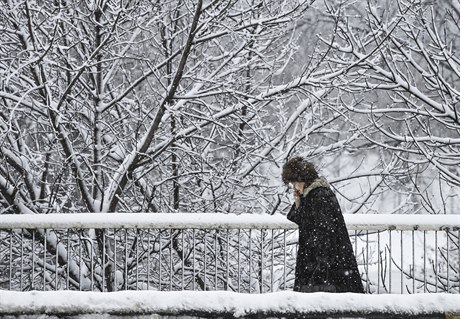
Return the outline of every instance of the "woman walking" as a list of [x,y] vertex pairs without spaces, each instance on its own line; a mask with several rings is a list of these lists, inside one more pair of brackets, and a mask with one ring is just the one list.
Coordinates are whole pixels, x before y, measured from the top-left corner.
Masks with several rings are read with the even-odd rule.
[[282,179],[285,184],[292,184],[294,191],[294,202],[287,218],[299,226],[299,246],[296,265],[294,291],[305,292],[347,292],[364,293],[364,291],[353,250],[341,210],[336,197],[325,178],[319,176],[313,164],[300,157],[296,157],[290,160],[283,166]]

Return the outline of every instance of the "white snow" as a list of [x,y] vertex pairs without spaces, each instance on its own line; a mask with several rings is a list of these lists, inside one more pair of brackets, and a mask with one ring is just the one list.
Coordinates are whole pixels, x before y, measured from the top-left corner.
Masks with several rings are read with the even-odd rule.
[[[297,225],[287,220],[285,216],[280,214],[270,215],[242,214],[238,215],[232,214],[221,214],[217,213],[209,214],[175,213],[132,213],[128,214],[116,213],[85,213],[81,214],[72,214],[14,215],[0,214],[0,229],[39,228],[52,228],[56,229],[77,228],[133,228],[180,229],[277,229],[296,229]],[[345,214],[344,218],[349,230],[384,230],[388,229],[399,230],[460,230],[460,215],[409,215],[387,214]]]
[[306,294],[289,291],[261,294],[246,294],[223,291],[204,292],[200,291],[183,291],[169,292],[147,291],[124,291],[108,293],[71,291],[22,292],[0,291],[0,309],[3,314],[64,314],[68,315],[93,313],[121,315],[150,314],[161,313],[159,314],[224,313],[239,317],[257,313],[271,314],[308,313],[325,314],[323,313],[365,314],[376,313],[418,315],[434,313],[460,313],[460,294],[373,295],[367,295],[348,293],[339,294],[321,293]]

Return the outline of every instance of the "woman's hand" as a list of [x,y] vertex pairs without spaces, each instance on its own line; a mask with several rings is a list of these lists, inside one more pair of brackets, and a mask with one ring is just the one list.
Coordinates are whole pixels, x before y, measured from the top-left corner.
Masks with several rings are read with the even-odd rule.
[[303,195],[303,191],[305,187],[305,183],[303,182],[292,182],[294,194],[294,200],[297,208],[300,206],[301,198]]
[[294,189],[294,199],[297,209],[300,205],[300,203],[302,195],[300,191],[298,189]]

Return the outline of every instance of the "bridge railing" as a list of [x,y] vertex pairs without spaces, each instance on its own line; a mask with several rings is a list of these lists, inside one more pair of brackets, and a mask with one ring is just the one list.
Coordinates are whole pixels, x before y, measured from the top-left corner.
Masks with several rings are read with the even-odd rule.
[[[283,216],[204,214],[159,214],[155,213],[133,214],[114,214],[101,214],[0,215],[0,289],[24,291],[35,290],[74,290],[97,291],[138,290],[224,290],[249,293],[260,293],[289,290],[293,287],[297,241],[297,227]],[[345,215],[346,220],[366,291],[372,293],[389,293],[460,292],[460,215]]]

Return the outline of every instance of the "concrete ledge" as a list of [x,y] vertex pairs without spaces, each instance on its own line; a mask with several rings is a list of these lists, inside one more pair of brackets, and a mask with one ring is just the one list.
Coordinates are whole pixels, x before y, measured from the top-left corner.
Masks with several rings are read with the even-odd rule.
[[94,314],[101,314],[113,316],[144,316],[156,314],[166,316],[196,316],[204,318],[262,318],[273,317],[296,318],[338,318],[342,317],[389,318],[457,318],[460,313],[460,294],[454,294],[377,295],[317,293],[307,294],[288,291],[263,294],[243,294],[221,291],[204,292],[194,291],[161,292],[155,291],[125,291],[109,293],[67,291],[28,292],[0,291],[0,313],[3,318],[14,316],[41,315],[46,314],[52,316],[65,317]]

